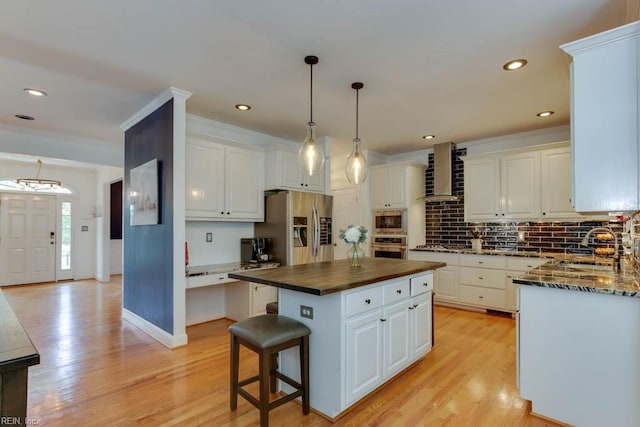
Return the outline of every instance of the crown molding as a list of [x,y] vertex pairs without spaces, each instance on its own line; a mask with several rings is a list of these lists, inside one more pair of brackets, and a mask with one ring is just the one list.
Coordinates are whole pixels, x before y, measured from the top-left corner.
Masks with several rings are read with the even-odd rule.
[[150,101],[147,105],[137,112],[129,119],[120,125],[120,128],[124,131],[126,131],[173,98],[180,99],[186,101],[192,94],[187,91],[172,87],[170,87]]

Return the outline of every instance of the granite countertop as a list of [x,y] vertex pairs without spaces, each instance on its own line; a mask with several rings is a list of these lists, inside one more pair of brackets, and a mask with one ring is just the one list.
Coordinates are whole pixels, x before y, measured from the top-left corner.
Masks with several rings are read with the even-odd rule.
[[514,283],[526,285],[586,292],[633,297],[640,298],[640,287],[637,276],[634,272],[630,261],[623,259],[619,271],[614,271],[610,259],[600,260],[599,263],[590,264],[576,263],[581,261],[568,255],[564,257],[559,256],[555,259],[540,266],[519,277],[513,279]]
[[350,268],[348,260],[328,261],[290,266],[285,266],[269,270],[236,272],[228,274],[230,278],[264,284],[320,296],[355,288],[374,283],[444,267],[446,263],[438,262],[401,260],[382,258],[364,258],[361,268]]
[[215,274],[236,272],[237,271],[241,271],[265,269],[278,267],[280,264],[276,262],[263,262],[257,263],[235,262],[227,263],[193,266],[186,266],[186,277],[191,277]]
[[496,250],[488,250],[474,251],[469,248],[443,247],[418,247],[411,250],[417,251],[438,252],[466,254],[549,258],[548,262],[530,271],[526,274],[513,279],[514,283],[526,285],[614,295],[635,297],[640,298],[640,287],[639,278],[634,272],[630,261],[623,259],[621,263],[621,268],[615,272],[613,268],[613,261],[611,257],[582,254],[570,254],[534,251]]

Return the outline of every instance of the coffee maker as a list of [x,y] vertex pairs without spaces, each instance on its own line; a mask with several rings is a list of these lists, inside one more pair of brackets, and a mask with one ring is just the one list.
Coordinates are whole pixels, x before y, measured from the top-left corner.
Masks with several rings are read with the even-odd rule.
[[272,259],[271,248],[271,238],[241,238],[241,262],[245,263],[249,262],[254,263],[266,262]]

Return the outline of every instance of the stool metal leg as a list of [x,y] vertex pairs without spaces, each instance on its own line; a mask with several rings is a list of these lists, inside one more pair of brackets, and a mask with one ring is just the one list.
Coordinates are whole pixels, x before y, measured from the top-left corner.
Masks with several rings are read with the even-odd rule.
[[266,349],[259,352],[259,379],[260,423],[260,427],[268,427],[269,421],[269,396],[271,360],[271,355]]
[[309,414],[310,410],[309,383],[309,336],[307,335],[301,338],[300,346],[300,360],[301,376],[302,394],[302,398],[303,414]]
[[234,334],[230,334],[231,338],[231,344],[230,342],[231,352],[231,361],[230,384],[230,404],[231,410],[236,410],[237,406],[238,391],[239,373],[239,344],[237,339]]

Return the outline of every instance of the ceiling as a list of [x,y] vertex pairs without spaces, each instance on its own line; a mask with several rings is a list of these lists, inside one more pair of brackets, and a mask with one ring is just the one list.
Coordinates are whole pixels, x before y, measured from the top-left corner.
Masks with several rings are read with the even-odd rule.
[[[186,106],[189,113],[294,141],[303,141],[309,116],[309,66],[303,62],[306,55],[318,55],[320,63],[314,67],[314,117],[319,135],[335,138],[334,147],[349,149],[355,134],[355,93],[350,84],[361,80],[359,132],[363,147],[386,155],[419,150],[439,142],[461,142],[567,124],[569,120],[569,60],[558,45],[625,24],[632,8],[637,13],[637,0],[482,0],[233,0],[108,0],[23,0],[3,3],[0,19],[0,123],[120,144],[124,143],[120,125],[170,85],[193,93]],[[529,64],[519,71],[503,72],[502,65],[514,58],[526,58]],[[48,92],[45,98],[30,97],[22,90],[31,86]],[[236,103],[250,103],[252,109],[244,113],[233,108]],[[536,113],[550,109],[556,113],[546,119],[536,117]],[[35,121],[17,120],[15,114],[32,115]],[[420,136],[433,133],[437,138],[427,143]]]

